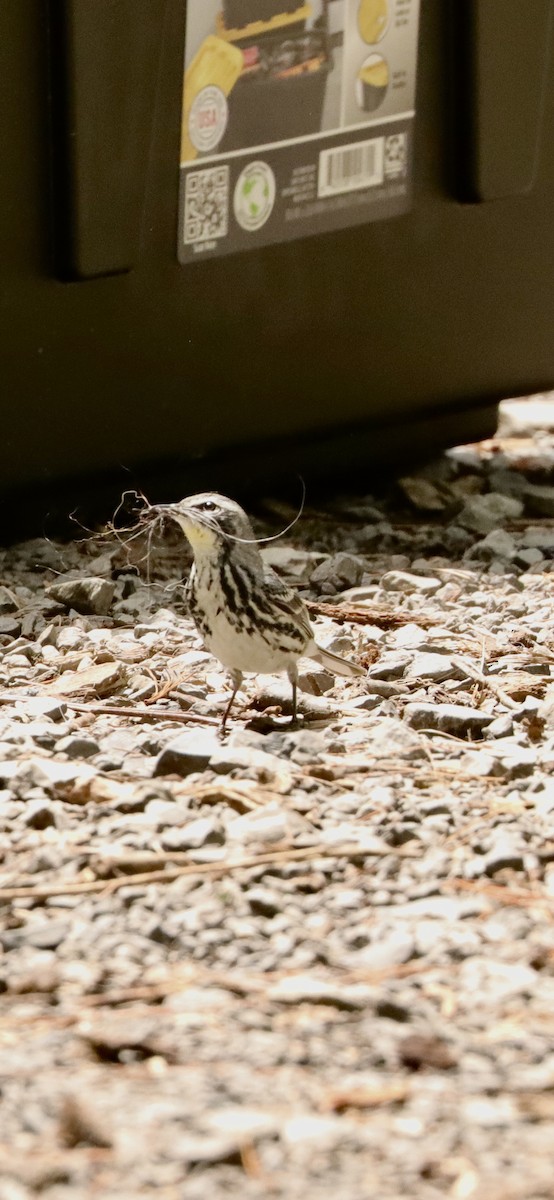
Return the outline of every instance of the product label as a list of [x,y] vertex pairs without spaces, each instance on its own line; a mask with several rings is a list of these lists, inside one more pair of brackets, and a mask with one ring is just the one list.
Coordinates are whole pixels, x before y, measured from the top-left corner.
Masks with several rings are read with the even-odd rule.
[[184,264],[205,255],[217,256],[390,217],[405,212],[411,204],[412,150],[416,83],[419,0],[313,0],[300,6],[297,0],[188,0],[182,120],[178,258]]

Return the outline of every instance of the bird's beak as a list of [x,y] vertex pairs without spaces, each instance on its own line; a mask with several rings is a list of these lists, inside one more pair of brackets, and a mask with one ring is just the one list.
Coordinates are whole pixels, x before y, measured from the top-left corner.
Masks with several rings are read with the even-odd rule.
[[216,535],[204,524],[197,519],[193,513],[182,507],[179,503],[154,506],[148,510],[148,513],[173,521],[178,524],[191,546],[193,550],[206,550],[212,547],[216,539]]

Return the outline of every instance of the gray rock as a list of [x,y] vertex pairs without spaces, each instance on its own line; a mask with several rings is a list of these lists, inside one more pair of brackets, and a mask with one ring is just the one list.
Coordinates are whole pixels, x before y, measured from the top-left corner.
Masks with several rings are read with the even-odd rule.
[[403,964],[411,960],[415,954],[415,943],[413,935],[407,930],[399,929],[379,939],[375,940],[352,956],[352,966],[359,970],[378,971]]
[[29,827],[39,830],[43,830],[47,828],[56,826],[56,815],[52,801],[45,797],[28,800],[25,807],[24,820],[24,824]]
[[93,576],[88,578],[66,579],[61,579],[50,585],[48,592],[54,599],[68,607],[82,614],[101,615],[106,615],[109,611],[115,592],[115,585],[112,581]]
[[144,808],[145,815],[144,820],[146,824],[151,823],[159,829],[163,829],[169,826],[181,826],[184,821],[188,821],[190,815],[187,803],[181,804],[168,799],[158,798],[149,799]]
[[61,721],[67,713],[67,703],[55,696],[30,696],[28,700],[21,701],[17,708],[21,707],[25,715],[31,718],[46,719],[50,721]]
[[523,995],[529,998],[534,994],[537,984],[537,971],[523,963],[496,961],[489,958],[474,956],[460,965],[459,984],[460,992],[472,997],[479,996],[479,1003],[489,1008],[500,1001]]
[[161,837],[161,845],[168,850],[186,850],[190,848],[198,848],[207,844],[222,845],[225,839],[224,832],[219,822],[215,818],[209,817],[207,818],[199,818],[179,827],[173,827],[165,831]]
[[397,683],[386,680],[371,678],[367,678],[364,685],[365,691],[370,695],[365,697],[360,697],[355,701],[350,702],[351,705],[359,702],[363,705],[364,699],[372,698],[372,703],[370,707],[374,706],[373,702],[382,699],[386,699],[400,695],[406,690],[402,683]]
[[412,655],[408,652],[395,650],[384,653],[377,662],[371,665],[368,671],[368,682],[372,680],[389,680],[401,678],[411,663],[412,659]]
[[55,991],[59,983],[60,976],[55,954],[50,950],[35,950],[29,945],[23,945],[20,939],[22,948],[17,960],[11,964],[7,976],[9,991],[18,994],[33,992],[48,994]]
[[461,445],[450,448],[445,452],[445,456],[449,462],[463,468],[471,470],[482,470],[482,460],[480,455],[478,446],[471,444]]
[[554,780],[544,780],[539,790],[537,790],[534,796],[534,806],[535,810],[540,816],[549,818],[554,811]]
[[4,615],[18,611],[20,606],[16,596],[7,588],[0,584],[0,615],[4,616]]
[[460,677],[460,671],[454,665],[447,655],[429,652],[422,652],[416,654],[405,673],[405,679],[427,678],[436,681],[440,681],[450,678]]
[[354,586],[360,583],[365,567],[361,559],[351,554],[341,551],[323,562],[312,572],[311,583],[321,590],[330,588],[332,593],[338,592],[345,588]]
[[264,561],[279,572],[300,579],[305,576],[309,577],[311,571],[325,559],[325,555],[321,553],[284,545],[273,545],[264,547],[261,551]]
[[507,753],[503,753],[501,760],[502,771],[506,778],[511,779],[525,778],[533,773],[537,766],[538,758],[536,749],[530,748],[515,746],[509,748]]
[[382,703],[382,697],[378,694],[375,693],[375,688],[370,689],[371,694],[360,696],[352,701],[350,701],[348,711],[351,712],[356,709],[366,711],[370,711],[379,707]]
[[510,560],[516,555],[516,543],[512,535],[503,529],[494,529],[478,542],[466,553],[465,557],[482,559],[489,561],[496,559]]
[[424,595],[433,595],[441,586],[441,580],[428,576],[421,576],[398,570],[387,571],[381,580],[381,586],[388,591],[397,591],[407,593],[418,593]]
[[374,1000],[375,992],[364,984],[341,985],[330,980],[322,980],[313,976],[298,976],[284,977],[268,989],[268,999],[273,1002],[292,1004],[306,1003],[327,1005],[348,1011],[354,1011],[366,1008]]
[[228,1105],[223,1108],[219,1108],[205,1115],[203,1119],[203,1125],[207,1130],[216,1134],[238,1138],[241,1144],[277,1133],[281,1124],[280,1116],[274,1112],[234,1105]]
[[198,1166],[206,1166],[235,1159],[238,1154],[240,1146],[240,1137],[232,1138],[228,1136],[207,1136],[178,1134],[172,1136],[170,1144],[166,1148],[165,1153],[168,1158],[191,1167]]
[[540,526],[531,526],[524,531],[521,538],[521,542],[524,547],[536,548],[547,554],[554,554],[554,530],[550,529],[546,529]]
[[3,636],[11,638],[18,638],[21,631],[21,621],[10,615],[0,615],[0,636]]
[[417,509],[424,512],[439,512],[444,511],[446,504],[444,497],[433,483],[419,475],[414,477],[404,477],[398,481],[400,487],[411,504]]
[[487,728],[487,738],[491,738],[498,739],[511,736],[513,732],[513,717],[512,713],[505,713],[494,719]]
[[538,716],[544,723],[547,730],[554,730],[554,684],[550,684],[547,688],[543,699],[538,710]]
[[405,718],[414,729],[423,729],[428,728],[450,733],[463,738],[467,733],[479,733],[492,722],[493,718],[492,714],[465,705],[412,702],[406,705]]
[[[327,748],[327,739],[325,734],[309,729],[287,729],[282,732],[276,732],[267,736],[264,740],[267,750],[284,758],[290,758],[293,762],[304,765],[317,761]],[[240,744],[245,736],[252,737],[257,735],[245,731],[236,735],[237,739],[236,744]]]
[[251,911],[255,915],[271,918],[278,914],[281,910],[283,906],[283,898],[278,892],[268,887],[253,887],[248,890],[246,898]]
[[383,521],[378,521],[374,524],[368,524],[359,529],[355,535],[356,545],[359,550],[366,553],[373,550],[377,541],[382,547],[390,538],[393,532],[392,527],[389,522]]
[[29,738],[39,747],[50,750],[54,748],[60,735],[59,727],[57,729],[52,721],[45,720],[45,721],[38,720],[29,722],[23,726],[26,738]]
[[165,747],[157,758],[153,772],[154,776],[161,776],[169,774],[176,774],[183,777],[195,772],[200,772],[206,769],[213,755],[219,752],[221,744],[216,732],[211,730],[197,729],[182,733]]
[[459,524],[463,527],[477,533],[486,534],[512,519],[517,519],[523,513],[523,504],[515,498],[506,496],[501,493],[490,492],[484,495],[471,496],[465,503],[463,508],[457,519]]
[[335,683],[335,677],[323,668],[315,666],[314,667],[300,668],[298,674],[298,685],[301,690],[311,695],[320,696],[332,689]]
[[526,510],[530,513],[548,517],[554,516],[554,487],[547,485],[539,485],[527,483],[523,490],[523,496],[525,503]]
[[422,740],[416,732],[406,722],[394,717],[385,717],[375,723],[368,735],[367,752],[377,758],[384,758],[397,757],[411,759],[425,756],[425,748]]
[[56,745],[56,750],[66,754],[69,758],[75,759],[91,757],[100,752],[100,746],[94,739],[78,734],[70,734],[60,739]]
[[285,775],[290,778],[286,763],[276,756],[258,748],[235,744],[231,741],[228,745],[219,744],[219,748],[215,751],[210,760],[210,768],[218,774],[227,774],[238,769],[242,771],[253,771],[268,784]]
[[544,554],[539,548],[531,546],[520,548],[515,555],[515,560],[517,564],[527,568],[535,566],[538,563],[544,561]]
[[473,545],[473,538],[471,533],[457,525],[451,524],[444,529],[444,539],[445,547],[451,555],[455,557],[462,556],[469,546]]
[[29,925],[22,931],[24,943],[36,949],[51,950],[56,948],[67,939],[71,928],[70,922],[60,918]]
[[520,473],[503,467],[498,467],[489,471],[489,482],[491,491],[520,498],[525,484],[525,479]]
[[428,649],[429,633],[414,622],[408,622],[407,624],[400,627],[389,635],[388,641],[389,645],[397,650],[417,650],[424,646]]
[[258,843],[278,843],[284,841],[292,835],[292,818],[286,811],[276,804],[267,804],[261,809],[230,820],[227,824],[227,834],[229,839],[243,844]]
[[499,871],[508,868],[514,870],[524,870],[525,864],[525,847],[520,837],[511,835],[505,831],[501,831],[495,837],[491,848],[483,858],[482,867],[485,874],[492,877]]
[[78,794],[79,788],[86,788],[97,775],[97,771],[88,765],[77,762],[71,763],[60,762],[52,758],[43,757],[20,760],[12,781],[12,786],[18,795],[24,798],[31,787],[42,787],[47,793],[56,795],[58,792],[68,800],[72,798],[72,793],[76,793],[76,802],[81,804]]
[[[462,755],[459,761],[460,769],[468,774],[485,778],[486,777],[496,774],[498,759],[491,754],[487,754],[484,750],[469,750]],[[491,731],[493,723],[487,727],[487,739],[491,736]]]

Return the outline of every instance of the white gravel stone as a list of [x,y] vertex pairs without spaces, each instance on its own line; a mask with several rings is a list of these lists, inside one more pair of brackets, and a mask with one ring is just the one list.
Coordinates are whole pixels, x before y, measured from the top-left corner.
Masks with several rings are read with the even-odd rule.
[[296,975],[279,981],[270,987],[268,994],[270,1000],[274,1002],[292,1004],[307,1003],[328,1005],[344,1009],[363,1009],[374,1000],[375,994],[373,989],[363,984],[335,985],[331,982],[319,979],[314,976],[304,976]]
[[460,671],[454,665],[451,659],[446,655],[429,652],[423,652],[415,655],[411,663],[406,670],[404,677],[408,679],[424,678],[439,681],[460,676]]
[[409,759],[425,757],[425,747],[421,738],[406,722],[394,717],[385,716],[371,728],[368,734],[367,747],[368,753],[376,758],[398,757]]
[[38,718],[46,718],[54,722],[61,721],[67,712],[67,704],[62,700],[56,697],[35,696],[24,700],[17,704],[17,709],[21,709],[25,715],[33,719]]
[[419,576],[403,571],[392,570],[384,574],[381,580],[381,586],[388,591],[396,591],[408,593],[418,593],[424,595],[431,595],[439,589],[441,585],[441,581],[431,576]]
[[532,436],[539,430],[550,431],[554,430],[554,394],[535,394],[524,399],[510,399],[501,401],[499,405],[499,414],[497,436],[503,438],[519,438]]
[[153,772],[155,776],[171,774],[176,774],[184,776],[194,772],[203,771],[208,765],[213,755],[219,752],[221,744],[215,731],[199,729],[192,731],[186,731],[165,746],[155,763]]

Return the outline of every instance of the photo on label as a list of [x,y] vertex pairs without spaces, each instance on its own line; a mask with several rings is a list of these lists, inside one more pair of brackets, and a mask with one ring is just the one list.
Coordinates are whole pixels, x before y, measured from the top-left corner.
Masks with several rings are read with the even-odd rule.
[[372,54],[363,62],[356,81],[356,94],[358,106],[363,112],[372,112],[378,109],[385,99],[389,83],[389,69],[386,61],[380,54]]
[[365,43],[372,45],[379,42],[384,36],[387,30],[389,19],[389,0],[360,0],[357,22],[360,36]]
[[328,0],[310,0],[302,5],[290,0],[193,0],[188,4],[181,149],[181,164],[194,161],[198,156],[219,154],[287,141],[338,127],[340,108],[340,81],[328,29]]
[[344,0],[344,32],[342,56],[342,70],[343,84],[341,115],[341,128],[358,128],[365,118],[368,122],[388,120],[398,117],[410,117],[415,108],[416,76],[415,68],[417,49],[419,0]]

